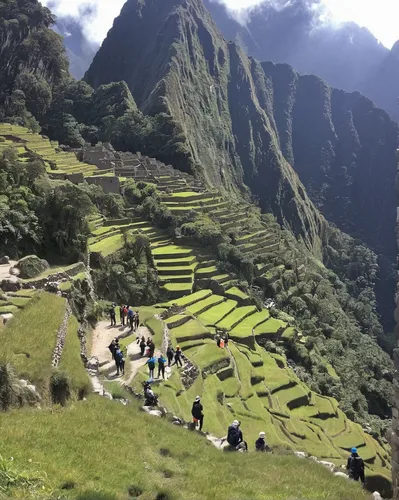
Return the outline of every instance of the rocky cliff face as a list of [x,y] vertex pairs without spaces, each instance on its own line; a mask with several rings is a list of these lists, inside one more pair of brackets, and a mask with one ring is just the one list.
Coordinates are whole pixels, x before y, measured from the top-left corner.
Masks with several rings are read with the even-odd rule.
[[[394,406],[392,410],[392,424],[391,435],[392,457],[392,473],[393,495],[394,500],[399,500],[399,348],[394,349],[394,360],[395,368],[394,379],[395,393]],[[396,327],[396,347],[399,343],[399,280],[398,278],[395,302],[395,319],[397,324]],[[396,231],[398,248],[399,248],[399,207],[397,211]],[[399,149],[397,153],[398,165],[398,173],[399,171]],[[397,193],[399,196],[399,186],[397,183]]]
[[324,79],[334,87],[350,91],[361,91],[380,107],[387,111],[395,119],[399,119],[399,111],[396,103],[399,85],[399,62],[395,55],[395,50],[390,51],[379,42],[372,33],[354,23],[344,23],[338,27],[319,22],[317,3],[304,0],[294,0],[286,3],[282,9],[280,2],[264,1],[247,13],[245,25],[240,24],[231,17],[225,7],[214,0],[203,0],[215,20],[219,28],[227,39],[236,41],[251,55],[262,61],[271,60],[278,63],[287,63],[303,74],[314,74]]
[[[323,223],[306,193],[327,218],[352,235],[361,239],[392,263],[395,252],[394,227],[395,196],[393,187],[396,169],[395,157],[398,129],[387,115],[358,93],[351,94],[330,88],[325,82],[314,76],[300,76],[287,65],[261,64],[248,57],[239,46],[223,39],[201,0],[145,0],[128,0],[86,75],[86,80],[95,87],[113,80],[126,80],[140,109],[149,114],[163,111],[171,114],[184,130],[193,157],[202,170],[209,183],[233,192],[249,188],[264,210],[272,212],[310,245],[314,247],[322,231]],[[306,188],[299,182],[294,169]],[[389,297],[388,309],[393,306]]]
[[277,130],[273,114],[272,93],[270,82],[259,63],[251,59],[234,43],[227,43],[220,34],[201,0],[148,0],[144,1],[128,0],[86,74],[86,81],[95,87],[113,80],[126,80],[140,109],[149,114],[163,111],[171,114],[182,127],[188,139],[193,157],[202,170],[209,183],[232,192],[247,193],[247,185],[259,200],[263,209],[274,213],[280,221],[288,226],[311,247],[317,249],[324,222],[308,197],[297,176],[283,156],[279,148]]

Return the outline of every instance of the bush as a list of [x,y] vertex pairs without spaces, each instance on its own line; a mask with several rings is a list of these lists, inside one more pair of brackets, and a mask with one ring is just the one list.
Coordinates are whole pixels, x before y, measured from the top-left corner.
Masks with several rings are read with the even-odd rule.
[[52,376],[50,380],[50,389],[52,400],[54,404],[59,404],[65,406],[67,402],[71,396],[71,381],[69,376],[66,372],[60,371],[56,371]]
[[34,278],[38,276],[50,267],[47,261],[38,257],[34,255],[29,255],[19,260],[16,266],[20,271],[20,278],[27,279]]

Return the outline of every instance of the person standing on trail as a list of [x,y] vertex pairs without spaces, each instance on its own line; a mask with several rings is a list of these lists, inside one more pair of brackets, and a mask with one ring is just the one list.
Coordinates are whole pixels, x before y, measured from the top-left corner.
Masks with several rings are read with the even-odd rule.
[[121,305],[119,310],[120,314],[120,318],[121,324],[123,327],[125,324],[124,307],[124,305]]
[[124,357],[122,352],[119,347],[115,352],[115,361],[117,372],[117,376],[122,375],[124,375],[124,370],[125,362]]
[[147,360],[146,364],[148,364],[149,372],[149,379],[152,380],[154,379],[154,371],[157,360],[157,358],[153,356]]
[[198,421],[199,423],[199,431],[202,431],[204,417],[203,412],[203,407],[201,403],[201,399],[200,396],[197,396],[193,404],[192,409],[192,413],[193,421],[196,425]]
[[166,356],[167,354],[168,362],[168,367],[170,367],[174,357],[174,352],[173,348],[169,345],[167,349]]
[[130,330],[133,331],[134,319],[134,313],[133,309],[129,306],[127,312],[128,322],[130,326]]
[[108,347],[109,351],[110,350],[112,357],[113,361],[115,359],[116,345],[116,339],[113,339]]
[[162,377],[165,381],[165,366],[167,361],[161,353],[160,356],[158,358],[158,379],[160,378],[160,374],[162,374]]
[[113,303],[110,308],[109,315],[110,313],[111,327],[116,325],[116,319],[115,304]]
[[155,349],[155,345],[153,341],[152,342],[152,338],[149,345],[148,344],[149,354],[148,352],[149,357],[153,357],[154,355]]
[[182,354],[182,352],[179,346],[176,346],[176,349],[174,357],[175,360],[172,366],[177,365],[181,367],[183,366],[182,359],[181,360]]
[[271,452],[271,450],[265,439],[265,432],[260,432],[259,434],[259,438],[256,440],[255,445],[255,450],[261,452]]
[[143,356],[145,351],[146,346],[146,342],[144,336],[142,336],[141,339],[139,346],[140,346],[140,350],[141,356]]
[[136,331],[138,331],[140,323],[139,311],[136,311],[135,316],[135,327]]
[[357,452],[357,450],[355,447],[351,449],[351,455],[348,459],[347,465],[347,469],[349,476],[349,478],[356,481],[360,480],[363,484],[365,483],[364,464],[363,460],[360,457]]

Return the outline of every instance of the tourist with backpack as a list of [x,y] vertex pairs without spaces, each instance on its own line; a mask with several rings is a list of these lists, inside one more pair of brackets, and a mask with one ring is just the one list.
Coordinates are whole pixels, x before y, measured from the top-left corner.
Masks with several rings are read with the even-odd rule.
[[199,422],[199,431],[202,431],[204,417],[203,412],[203,407],[201,403],[201,399],[200,396],[197,396],[193,404],[192,409],[192,413],[193,421],[195,425]]
[[124,375],[124,370],[125,362],[123,354],[120,348],[118,348],[115,352],[115,361],[117,372],[117,376],[122,375]]
[[108,347],[109,351],[110,350],[112,357],[113,361],[115,358],[115,354],[117,347],[117,345],[119,345],[118,339],[116,338],[114,339],[113,339]]
[[160,374],[162,374],[162,377],[165,381],[165,366],[167,361],[161,353],[158,358],[158,379],[160,378]]
[[152,380],[154,379],[154,371],[157,360],[157,358],[153,356],[147,360],[146,364],[148,364],[149,372],[149,379]]
[[167,354],[168,362],[168,367],[170,367],[174,357],[174,351],[171,345],[169,345],[167,349],[166,356]]
[[347,465],[347,469],[349,476],[349,478],[356,481],[360,481],[364,484],[365,482],[364,463],[358,454],[355,447],[351,449],[351,455],[348,459]]
[[247,443],[243,440],[243,436],[242,432],[240,428],[240,421],[234,420],[232,424],[228,429],[227,441],[235,450],[240,451],[247,451],[248,447],[247,448]]
[[128,322],[130,326],[130,330],[133,331],[134,325],[134,313],[133,309],[129,306],[127,310],[127,314]]

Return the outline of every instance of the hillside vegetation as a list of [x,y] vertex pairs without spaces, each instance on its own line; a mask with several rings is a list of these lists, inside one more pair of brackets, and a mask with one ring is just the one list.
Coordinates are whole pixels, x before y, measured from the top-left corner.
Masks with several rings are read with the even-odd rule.
[[[307,498],[351,500],[364,500],[369,497],[355,484],[351,484],[341,478],[335,478],[322,466],[290,456],[273,456],[249,454],[244,457],[240,454],[224,454],[217,450],[201,436],[171,426],[168,422],[139,413],[135,403],[125,407],[117,403],[98,398],[75,404],[71,407],[54,411],[22,411],[0,414],[2,433],[1,451],[3,458],[14,456],[13,467],[18,467],[27,476],[42,477],[45,489],[39,495],[49,500],[51,494],[62,494],[64,498],[118,500],[135,496],[134,492],[140,492],[140,498],[151,500],[156,498],[200,500],[242,498],[264,499]],[[11,485],[5,490],[10,493],[18,493],[18,488]],[[104,459],[104,450],[110,450],[109,458]],[[117,440],[117,452],[111,453]],[[29,498],[28,487],[24,497]]]
[[[0,80],[0,318],[8,322],[0,327],[0,493],[13,497],[122,500],[135,497],[159,500],[214,498],[368,498],[359,488],[292,454],[295,450],[332,461],[331,468],[344,466],[349,450],[356,445],[365,462],[369,488],[389,494],[390,461],[387,434],[394,391],[394,366],[387,352],[393,347],[381,324],[377,306],[378,281],[389,290],[388,282],[381,282],[381,254],[387,258],[385,269],[391,268],[389,243],[378,246],[388,232],[394,126],[362,98],[333,91],[313,77],[301,77],[287,68],[258,63],[220,35],[201,0],[128,0],[83,82],[69,77],[60,37],[50,30],[54,17],[35,0],[0,3],[0,68],[4,70]],[[188,422],[193,398],[200,393],[205,407],[205,430],[222,439],[233,418],[240,419],[251,453],[227,455],[213,448],[204,437],[138,412],[138,402],[123,405],[89,394],[117,395],[129,399],[148,377],[133,333],[105,324],[112,303],[129,305],[140,312],[141,334],[153,337],[157,353],[168,344],[181,347],[188,365],[181,371],[174,366],[167,380],[154,383],[161,403],[169,412]],[[119,379],[109,355],[108,338],[120,334],[127,372]],[[349,158],[352,162],[351,182],[357,195],[342,189],[334,171]],[[386,193],[379,217],[368,207],[372,232],[359,214],[366,203]],[[273,457],[253,453],[253,441],[264,430],[274,451]],[[330,224],[318,210],[356,234],[357,240]],[[216,345],[216,334],[230,335],[224,350]],[[369,119],[374,132],[363,149],[368,132],[359,130]],[[375,171],[379,161],[382,180],[377,183]],[[339,209],[334,210],[331,198],[339,196]],[[376,188],[375,198],[369,195],[370,185]],[[303,185],[293,167],[304,177]]]

